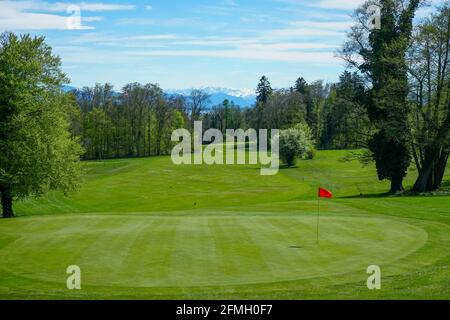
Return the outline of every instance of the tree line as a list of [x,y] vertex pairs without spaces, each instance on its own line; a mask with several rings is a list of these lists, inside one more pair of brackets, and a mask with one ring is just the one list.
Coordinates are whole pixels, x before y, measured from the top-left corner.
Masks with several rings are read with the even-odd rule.
[[140,157],[166,154],[170,148],[170,135],[173,130],[183,127],[186,120],[184,116],[184,102],[180,102],[178,98],[171,98],[166,96],[158,85],[152,84],[143,85],[138,83],[132,83],[123,87],[120,93],[116,93],[110,84],[96,84],[93,88],[85,87],[79,90],[74,90],[71,94],[74,105],[72,118],[72,134],[81,137],[81,141],[85,150],[84,159],[103,159],[123,157]]
[[227,99],[212,108],[208,108],[210,96],[201,90],[192,90],[189,96],[171,95],[167,94],[156,84],[143,85],[138,83],[127,84],[120,92],[116,92],[111,84],[97,84],[93,87],[86,87],[74,90],[68,94],[72,103],[71,126],[73,135],[81,137],[81,141],[85,150],[84,159],[103,159],[123,157],[137,157],[169,154],[172,146],[171,137],[173,130],[181,128],[192,130],[194,121],[200,120],[204,123],[203,130],[213,128],[225,133],[227,129],[288,129],[300,124],[305,124],[310,127],[318,149],[345,149],[364,147],[364,141],[361,137],[361,133],[367,130],[368,122],[362,113],[360,104],[354,102],[362,85],[362,79],[356,74],[345,72],[336,84],[324,84],[323,80],[309,84],[300,77],[290,89],[273,89],[268,78],[263,75],[258,86],[255,106],[242,107]]

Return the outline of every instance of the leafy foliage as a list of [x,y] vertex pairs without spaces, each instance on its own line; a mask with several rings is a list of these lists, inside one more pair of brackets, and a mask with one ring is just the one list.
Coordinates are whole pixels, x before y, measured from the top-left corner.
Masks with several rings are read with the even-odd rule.
[[161,155],[169,153],[172,146],[170,140],[171,132],[176,129],[183,128],[186,124],[199,118],[204,102],[204,94],[194,92],[189,102],[180,97],[172,97],[166,96],[160,87],[154,84],[146,84],[132,83],[125,85],[120,93],[114,92],[111,84],[97,84],[92,88],[86,87],[72,92],[75,96],[81,111],[81,116],[73,120],[72,125],[81,129],[82,142],[86,150],[84,159],[102,159],[124,157]]
[[312,133],[310,129],[307,125],[299,124],[294,127],[289,129],[283,130],[280,133],[280,158],[288,167],[292,167],[296,162],[296,158],[307,158],[311,159],[314,154],[314,143],[312,137]]
[[[403,180],[406,175],[410,160],[410,130],[408,118],[409,108],[407,101],[409,86],[408,87],[406,53],[411,42],[414,15],[420,4],[420,0],[403,1],[399,0],[387,0],[383,1],[367,2],[357,11],[357,22],[349,36],[349,40],[343,48],[342,55],[350,65],[355,67],[366,76],[369,83],[366,93],[365,104],[370,120],[376,130],[369,143],[369,147],[373,153],[380,179],[387,179],[391,181],[391,192],[403,191]],[[369,21],[367,7],[375,2],[381,9],[381,29],[369,30],[363,21]]]
[[346,71],[340,76],[339,82],[332,86],[331,91],[326,100],[323,117],[324,124],[321,133],[320,145],[324,148],[329,149],[354,149],[363,148],[368,146],[368,137],[371,131],[371,127],[367,112],[364,107],[363,103],[365,87],[364,86],[364,80],[359,74]]
[[412,147],[412,154],[419,174],[413,190],[417,192],[431,191],[441,188],[445,169],[450,153],[450,103],[449,99],[450,89],[449,67],[450,61],[450,7],[448,3],[416,27],[414,33],[413,42],[408,53],[410,96],[411,114],[409,118],[411,127]]
[[52,55],[51,48],[45,44],[43,38],[33,38],[28,35],[20,36],[10,33],[3,33],[0,40],[0,191],[2,195],[3,215],[7,217],[12,216],[12,199],[35,195],[40,195],[49,190],[58,189],[65,191],[74,190],[80,177],[79,158],[82,151],[77,139],[73,137],[69,131],[68,101],[66,96],[62,94],[60,88],[63,83],[68,81],[64,73],[60,69],[60,59]]

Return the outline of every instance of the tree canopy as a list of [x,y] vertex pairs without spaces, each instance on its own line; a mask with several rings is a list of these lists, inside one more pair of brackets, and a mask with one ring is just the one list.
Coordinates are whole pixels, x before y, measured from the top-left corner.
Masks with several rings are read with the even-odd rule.
[[69,133],[69,123],[68,110],[70,106],[70,99],[60,91],[62,84],[69,81],[60,68],[61,64],[60,59],[52,54],[52,50],[44,41],[43,37],[32,37],[28,35],[18,36],[12,33],[3,33],[0,38],[0,188],[3,216],[11,218],[14,214],[12,206],[13,199],[34,195],[40,195],[48,190],[57,189],[68,191],[76,187],[80,174],[79,160],[82,150],[77,140]]
[[[356,67],[367,79],[370,84],[367,88],[366,97],[364,102],[370,120],[376,129],[371,138],[368,145],[376,164],[378,175],[381,180],[387,179],[391,181],[391,193],[404,191],[403,180],[406,175],[411,161],[410,146],[409,106],[407,101],[409,88],[408,81],[406,53],[411,42],[414,16],[420,4],[420,0],[384,0],[382,1],[367,1],[356,13],[357,21],[349,36],[349,40],[345,45],[342,51],[342,55],[350,65]],[[381,29],[367,28],[368,14],[368,5],[377,4],[381,9]]]

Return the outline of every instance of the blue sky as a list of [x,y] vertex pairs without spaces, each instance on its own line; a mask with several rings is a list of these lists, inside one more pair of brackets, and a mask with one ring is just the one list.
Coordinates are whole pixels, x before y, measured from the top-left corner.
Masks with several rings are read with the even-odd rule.
[[[23,1],[0,0],[0,29],[44,35],[56,54],[61,55],[64,70],[70,77],[74,86],[92,85],[96,82],[110,82],[118,89],[128,82],[157,83],[166,89],[214,86],[232,88],[254,88],[262,75],[267,75],[274,87],[289,87],[301,75],[308,81],[318,80],[335,81],[344,69],[343,61],[335,57],[335,53],[345,39],[345,33],[352,23],[350,15],[362,0],[224,0],[211,1],[201,0],[117,0],[73,2],[29,0]],[[66,12],[70,5],[80,9],[81,23],[67,24],[70,13]],[[420,15],[424,15],[431,9],[422,9]]]

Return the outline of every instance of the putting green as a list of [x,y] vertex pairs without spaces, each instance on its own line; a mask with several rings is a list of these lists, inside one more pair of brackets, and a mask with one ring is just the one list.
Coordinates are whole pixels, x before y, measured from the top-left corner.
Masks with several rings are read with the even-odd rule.
[[54,283],[59,287],[65,286],[67,276],[65,272],[68,265],[79,265],[82,272],[82,282],[84,286],[149,287],[171,287],[216,286],[265,283],[324,277],[354,272],[364,275],[367,266],[374,264],[382,266],[409,255],[427,243],[428,235],[423,229],[396,219],[344,216],[325,216],[321,218],[320,245],[316,244],[316,219],[313,215],[283,216],[275,213],[263,216],[228,215],[224,212],[221,216],[95,215],[61,216],[40,216],[0,221],[0,269],[27,279]]

